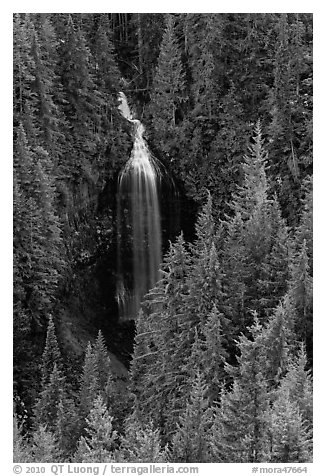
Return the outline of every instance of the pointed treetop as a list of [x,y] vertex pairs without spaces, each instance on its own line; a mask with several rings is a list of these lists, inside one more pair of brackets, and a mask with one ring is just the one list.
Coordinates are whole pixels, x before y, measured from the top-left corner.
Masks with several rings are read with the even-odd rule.
[[43,387],[48,381],[53,371],[55,366],[60,368],[62,364],[61,359],[61,355],[57,340],[54,322],[53,321],[52,314],[49,317],[47,332],[46,341],[44,351],[42,357],[41,369],[42,379],[42,383]]
[[233,200],[232,207],[236,212],[240,212],[244,219],[251,216],[256,209],[261,207],[267,200],[268,184],[265,171],[268,155],[264,147],[264,142],[262,136],[262,130],[260,120],[258,120],[254,129],[253,144],[249,146],[249,154],[244,156],[244,161],[242,165],[244,176],[243,184],[237,188],[239,189],[235,194]]
[[197,236],[197,245],[205,245],[209,250],[213,243],[215,227],[214,225],[212,197],[208,189],[207,192],[207,200],[202,209],[199,213],[198,216],[195,227]]

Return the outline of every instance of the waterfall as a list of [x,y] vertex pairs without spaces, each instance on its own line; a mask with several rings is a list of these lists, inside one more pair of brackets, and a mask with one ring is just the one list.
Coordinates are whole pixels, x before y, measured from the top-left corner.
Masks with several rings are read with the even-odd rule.
[[134,142],[130,157],[119,175],[117,197],[118,205],[117,230],[118,276],[117,291],[116,295],[119,307],[119,315],[121,320],[136,319],[143,296],[153,287],[159,278],[159,268],[162,256],[161,247],[161,221],[158,194],[158,185],[160,177],[160,170],[156,161],[150,153],[143,135],[144,127],[139,120],[133,118],[124,94],[120,92],[120,111],[124,117],[134,125]]

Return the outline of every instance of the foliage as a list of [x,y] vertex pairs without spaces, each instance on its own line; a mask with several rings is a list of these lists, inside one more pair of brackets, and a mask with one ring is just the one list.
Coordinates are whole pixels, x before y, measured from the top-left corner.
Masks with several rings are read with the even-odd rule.
[[273,405],[271,420],[271,462],[281,462],[286,461],[290,463],[312,462],[312,450],[311,433],[306,428],[297,405],[290,399],[289,394],[283,387]]
[[142,427],[135,414],[132,414],[126,421],[125,435],[122,437],[121,442],[117,456],[117,461],[122,462],[134,462],[141,463],[139,462],[151,463],[160,462],[158,463],[166,462],[168,453],[167,448],[162,449],[160,435],[158,429],[154,429],[152,423]]
[[90,411],[89,415],[86,419],[86,437],[81,437],[75,457],[76,462],[110,462],[114,442],[117,436],[112,427],[112,418],[108,412],[101,396],[99,395],[94,401],[93,406]]
[[[14,333],[14,365],[15,401],[19,403],[14,420],[14,460],[20,462],[76,461],[81,462],[306,462],[312,460],[312,329],[313,325],[312,128],[312,14],[287,13],[171,14],[112,13],[16,13],[13,19],[13,77]],[[172,218],[183,226],[171,234],[164,228],[163,243],[170,243],[161,266],[161,278],[145,297],[137,319],[134,347],[126,349],[134,330],[115,321],[116,178],[132,147],[133,126],[118,113],[118,92],[125,91],[134,113],[146,126],[148,144],[162,163],[162,170],[174,180],[184,216]],[[130,363],[130,379],[117,379],[111,351]],[[70,318],[77,323],[74,337],[69,336]],[[178,207],[167,213],[163,190],[162,213],[178,214]],[[70,356],[72,339],[81,359]],[[195,207],[198,220],[188,218]]]
[[250,329],[251,339],[241,335],[238,345],[241,354],[238,358],[238,367],[227,365],[226,370],[233,378],[233,386],[229,392],[222,390],[220,406],[216,413],[216,419],[213,426],[212,447],[214,456],[219,461],[247,462],[258,461],[265,461],[268,449],[267,432],[269,424],[269,410],[270,394],[267,387],[267,383],[262,371],[263,367],[262,347],[259,341],[259,337],[262,329],[256,320],[254,324]]
[[189,400],[184,413],[180,416],[172,442],[172,457],[174,462],[197,462],[202,463],[208,461],[208,440],[207,435],[210,423],[210,413],[208,408],[207,389],[204,379],[198,371],[194,378]]
[[14,414],[13,423],[13,463],[26,463],[31,461],[31,453],[29,445],[22,433],[22,427],[18,420],[17,416]]
[[58,460],[58,450],[56,441],[54,436],[52,432],[47,429],[45,425],[41,425],[33,434],[33,440],[31,448],[32,456],[32,461],[39,463],[51,463],[54,461]]

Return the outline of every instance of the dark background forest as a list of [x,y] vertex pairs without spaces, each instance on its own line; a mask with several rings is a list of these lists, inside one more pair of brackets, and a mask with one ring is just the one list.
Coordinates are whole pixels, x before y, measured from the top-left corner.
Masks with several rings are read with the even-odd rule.
[[[139,13],[47,14],[13,14],[14,266],[14,461],[31,462],[73,461],[88,462],[306,462],[312,460],[312,26],[312,14],[161,14]],[[174,194],[162,186],[161,196],[163,247],[162,279],[150,290],[135,321],[120,322],[115,298],[117,271],[117,177],[130,155],[133,142],[132,127],[118,111],[118,92],[124,91],[135,115],[145,126],[148,146],[174,185]]]

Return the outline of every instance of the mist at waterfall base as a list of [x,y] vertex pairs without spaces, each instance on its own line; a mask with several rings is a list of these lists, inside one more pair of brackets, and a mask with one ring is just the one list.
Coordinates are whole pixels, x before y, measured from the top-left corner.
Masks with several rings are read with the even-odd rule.
[[119,175],[117,197],[117,271],[118,277],[116,294],[119,310],[119,317],[121,321],[136,319],[144,295],[153,287],[160,277],[160,265],[162,261],[162,234],[160,204],[160,197],[162,189],[161,184],[164,178],[163,169],[151,154],[144,138],[144,127],[139,120],[133,118],[130,112],[125,95],[121,92],[119,109],[124,117],[134,125],[134,142],[130,157]]

